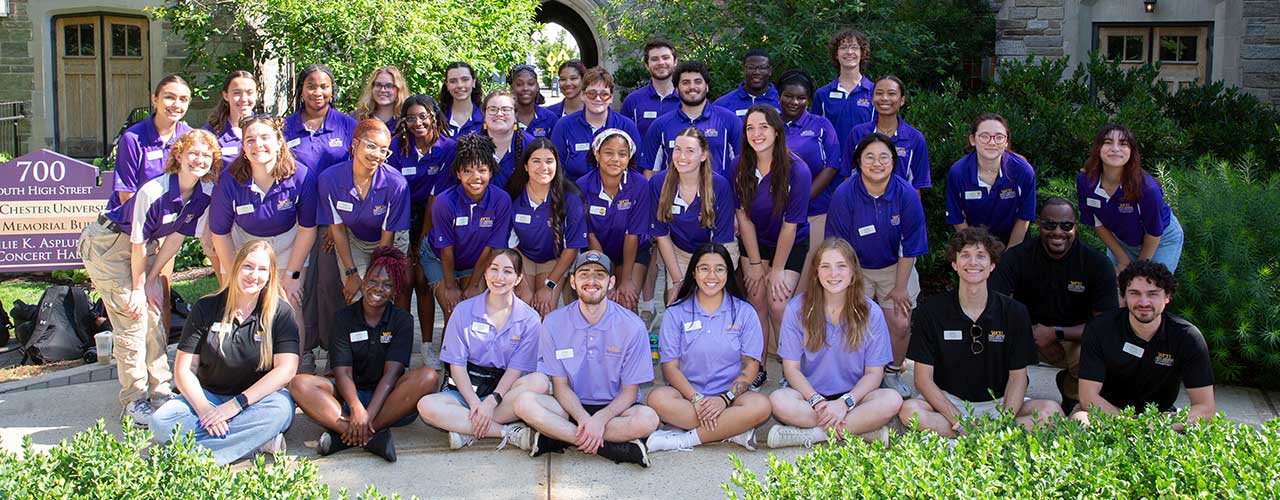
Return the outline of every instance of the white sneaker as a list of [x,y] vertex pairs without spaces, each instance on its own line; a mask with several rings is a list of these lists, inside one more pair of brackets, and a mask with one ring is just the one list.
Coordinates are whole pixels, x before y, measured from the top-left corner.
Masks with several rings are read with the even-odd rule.
[[725,442],[737,444],[745,448],[750,451],[756,451],[755,429],[753,428],[740,434],[724,440],[722,441]]
[[900,373],[886,373],[883,378],[881,388],[887,388],[896,391],[901,395],[903,399],[907,399],[911,398],[915,391],[912,387],[902,380]]
[[889,441],[889,431],[887,425],[886,426],[882,426],[872,431],[860,434],[860,437],[869,443],[879,442],[885,445],[887,445]]
[[808,428],[801,428],[779,424],[771,428],[767,436],[767,443],[770,448],[778,448],[802,445],[809,449],[813,444],[826,441],[828,437],[824,430],[820,427]]
[[532,429],[521,423],[503,424],[503,437],[496,449],[502,449],[509,443],[522,450],[529,451],[533,448],[535,435]]
[[284,434],[279,433],[266,443],[259,447],[259,452],[277,457],[285,455],[287,450],[287,446]]
[[423,344],[422,354],[424,359],[424,366],[437,370],[445,368],[439,357],[439,349],[433,344]]
[[468,434],[463,434],[455,432],[449,432],[449,437],[450,449],[455,450],[474,444],[477,440],[476,437]]
[[693,446],[686,438],[686,431],[664,429],[660,429],[653,432],[645,441],[646,446],[649,452],[678,450],[681,451],[691,451]]
[[133,426],[139,428],[148,428],[151,422],[154,411],[154,409],[149,400],[144,398],[131,402],[123,409],[121,417],[122,421],[127,416],[131,418],[133,422]]

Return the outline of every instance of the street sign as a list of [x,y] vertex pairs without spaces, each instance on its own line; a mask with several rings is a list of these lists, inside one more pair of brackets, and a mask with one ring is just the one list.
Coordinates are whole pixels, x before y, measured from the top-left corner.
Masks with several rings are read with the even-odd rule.
[[23,272],[81,268],[82,263],[78,253],[78,245],[82,229],[97,219],[113,192],[113,172],[100,173],[95,166],[58,153],[43,149],[0,164],[0,272]]

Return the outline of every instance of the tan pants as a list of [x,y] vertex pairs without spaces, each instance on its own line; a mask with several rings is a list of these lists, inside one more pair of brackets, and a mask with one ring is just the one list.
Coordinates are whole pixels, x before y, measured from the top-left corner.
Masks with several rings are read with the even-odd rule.
[[[363,277],[366,272],[371,259],[373,250],[377,248],[379,241],[374,241],[370,242],[359,239],[347,228],[347,235],[350,251],[354,266],[356,267],[360,276]],[[394,232],[393,246],[405,253],[407,258],[409,250],[409,241],[408,230]],[[338,262],[339,269],[343,268],[340,259],[340,258],[335,250],[334,255]]]
[[[887,298],[889,293],[896,285],[897,264],[881,269],[862,269],[862,275],[864,282],[864,292],[866,296],[873,299],[885,310],[892,311],[895,305]],[[916,300],[920,292],[919,276],[914,266],[909,276],[906,288],[910,304],[913,310],[916,306]]]
[[[683,279],[690,264],[692,254],[684,251],[677,246],[673,245],[674,253],[678,269],[674,270],[667,269],[669,276],[673,276],[677,279]],[[732,262],[736,263],[740,261],[740,250],[737,241],[724,244],[730,255]]]
[[1055,360],[1050,360],[1042,355],[1040,357],[1052,366],[1059,368],[1064,369],[1067,374],[1063,384],[1063,389],[1067,396],[1073,399],[1078,399],[1078,391],[1079,371],[1081,348],[1081,342],[1068,340],[1064,340],[1057,343],[1062,347],[1065,352],[1065,356],[1061,359]]
[[[113,232],[95,221],[83,230],[78,249],[91,280],[102,299],[113,329],[113,355],[116,360],[118,377],[121,387],[119,400],[123,407],[134,401],[153,397],[158,398],[172,395],[172,374],[166,358],[166,351],[168,336],[167,325],[162,324],[162,312],[148,305],[141,318],[135,319],[127,313],[129,296],[132,285],[130,256],[131,246],[128,234]],[[148,268],[154,264],[158,246],[156,241],[147,243],[146,264]]]

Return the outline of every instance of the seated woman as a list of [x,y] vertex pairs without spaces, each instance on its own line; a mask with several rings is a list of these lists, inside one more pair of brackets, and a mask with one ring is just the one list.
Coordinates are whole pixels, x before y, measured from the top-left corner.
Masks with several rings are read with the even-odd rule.
[[397,291],[402,287],[408,260],[401,251],[393,247],[381,246],[374,249],[361,285],[361,299],[339,310],[334,320],[335,335],[330,346],[330,362],[332,379],[308,374],[298,374],[288,388],[304,413],[327,430],[318,438],[317,452],[322,457],[353,446],[359,446],[388,461],[395,462],[397,458],[389,427],[409,425],[415,420],[414,406],[420,398],[439,389],[439,379],[436,370],[423,367],[404,373],[410,362],[414,339],[413,319],[410,314],[392,303]]
[[417,410],[424,421],[449,432],[451,450],[471,445],[479,438],[503,437],[499,449],[511,439],[523,439],[520,434],[533,432],[518,422],[513,407],[517,396],[525,391],[545,395],[550,384],[546,376],[536,372],[538,360],[538,342],[542,329],[541,318],[537,311],[517,297],[514,291],[524,276],[521,256],[512,249],[496,249],[484,276],[488,290],[459,304],[446,326],[441,358],[449,367],[446,391],[420,399]]
[[880,388],[885,366],[892,361],[889,335],[883,312],[873,300],[864,296],[859,261],[852,247],[844,239],[832,238],[824,241],[811,259],[805,293],[792,299],[786,308],[779,340],[779,352],[787,385],[769,395],[779,424],[770,430],[767,442],[773,448],[803,444],[807,446],[827,440],[829,431],[860,435],[866,440],[887,442],[888,432],[885,426],[898,412],[903,400],[895,390]]
[[175,383],[182,395],[165,403],[153,415],[151,427],[158,442],[166,442],[172,438],[175,427],[194,432],[195,443],[211,451],[215,462],[220,465],[230,464],[256,450],[275,455],[283,454],[285,449],[284,432],[292,421],[294,406],[285,386],[295,374],[298,366],[299,335],[292,311],[282,294],[274,251],[268,241],[256,240],[245,244],[235,256],[228,279],[217,293],[202,298],[192,307],[179,342],[173,372]]
[[688,449],[703,443],[723,440],[741,445],[749,450],[755,450],[754,428],[770,418],[771,408],[767,397],[748,389],[760,368],[763,346],[763,334],[758,314],[743,297],[727,249],[720,244],[708,243],[696,248],[675,302],[665,310],[659,342],[663,376],[669,385],[653,389],[646,402],[664,422],[681,430],[657,430],[647,440],[648,451]]

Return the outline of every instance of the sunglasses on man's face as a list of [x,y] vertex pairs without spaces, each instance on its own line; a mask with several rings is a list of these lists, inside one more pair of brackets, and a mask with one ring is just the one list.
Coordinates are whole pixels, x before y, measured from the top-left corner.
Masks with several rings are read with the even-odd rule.
[[1069,232],[1073,230],[1077,223],[1072,221],[1054,221],[1040,220],[1039,223],[1041,229],[1045,231],[1055,231],[1059,230]]

